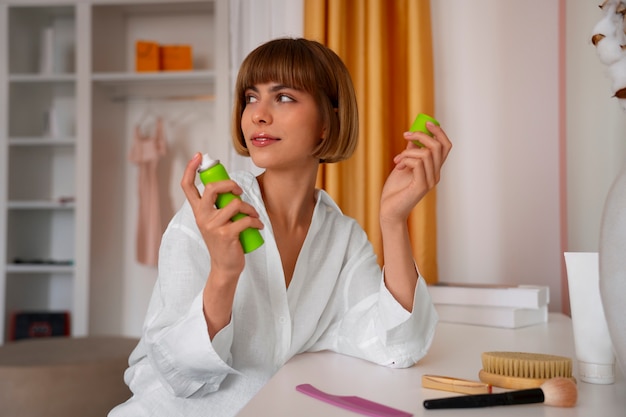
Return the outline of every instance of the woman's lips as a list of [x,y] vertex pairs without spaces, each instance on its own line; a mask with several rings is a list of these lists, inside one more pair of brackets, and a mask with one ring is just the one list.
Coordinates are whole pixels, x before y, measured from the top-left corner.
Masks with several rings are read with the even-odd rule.
[[258,147],[263,147],[268,146],[278,141],[279,141],[279,139],[272,136],[266,135],[257,135],[259,136],[254,136],[251,140],[251,144]]

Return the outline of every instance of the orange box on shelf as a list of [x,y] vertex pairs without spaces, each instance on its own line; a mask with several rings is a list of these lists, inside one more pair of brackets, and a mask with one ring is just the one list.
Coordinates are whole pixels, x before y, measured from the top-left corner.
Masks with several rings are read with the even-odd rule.
[[136,72],[152,72],[160,70],[160,48],[158,43],[150,41],[137,40],[136,43],[135,54],[136,60]]
[[190,45],[164,45],[160,47],[161,64],[160,68],[164,71],[178,71],[191,70],[193,69],[192,58],[192,49]]

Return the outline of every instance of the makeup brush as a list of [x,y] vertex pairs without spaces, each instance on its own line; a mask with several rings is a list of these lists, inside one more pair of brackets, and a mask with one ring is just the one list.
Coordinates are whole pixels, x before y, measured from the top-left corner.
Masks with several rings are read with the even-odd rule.
[[535,403],[544,403],[551,406],[564,407],[573,407],[577,401],[577,388],[575,383],[568,378],[557,377],[550,379],[545,382],[538,388],[527,389],[494,394],[481,394],[425,400],[423,404],[426,409],[465,408],[472,408]]

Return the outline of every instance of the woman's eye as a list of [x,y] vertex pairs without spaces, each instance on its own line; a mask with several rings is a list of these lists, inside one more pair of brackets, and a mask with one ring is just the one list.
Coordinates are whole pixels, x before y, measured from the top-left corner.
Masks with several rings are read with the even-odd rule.
[[253,103],[257,101],[257,98],[254,96],[250,95],[246,95],[245,98],[245,102],[248,103]]
[[281,102],[293,102],[294,100],[294,99],[286,95],[282,94],[281,93],[278,97],[278,101]]

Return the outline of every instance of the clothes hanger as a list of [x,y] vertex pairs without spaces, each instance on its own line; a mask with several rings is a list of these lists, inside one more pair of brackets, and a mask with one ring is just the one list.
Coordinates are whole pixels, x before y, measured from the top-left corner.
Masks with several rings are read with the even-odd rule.
[[147,104],[143,112],[140,117],[136,123],[136,127],[138,132],[140,136],[144,137],[148,137],[152,135],[156,127],[156,123],[161,116],[154,108],[153,99],[148,99]]

